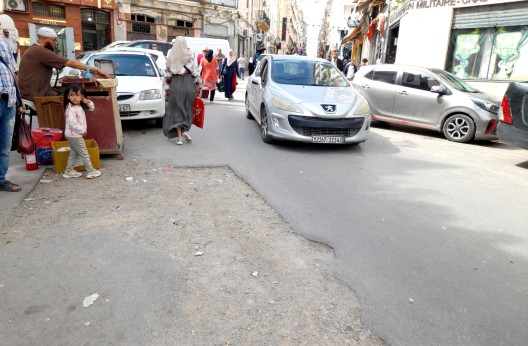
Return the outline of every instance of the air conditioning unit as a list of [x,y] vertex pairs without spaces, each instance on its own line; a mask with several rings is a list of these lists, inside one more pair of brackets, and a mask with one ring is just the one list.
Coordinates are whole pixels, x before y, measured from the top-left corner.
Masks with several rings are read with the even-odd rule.
[[9,0],[5,1],[5,10],[12,11],[17,11],[26,12],[26,6],[24,0]]

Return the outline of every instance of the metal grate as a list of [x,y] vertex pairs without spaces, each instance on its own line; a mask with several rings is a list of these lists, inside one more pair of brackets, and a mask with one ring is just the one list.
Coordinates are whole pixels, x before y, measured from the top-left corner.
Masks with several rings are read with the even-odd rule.
[[340,136],[351,137],[356,135],[362,128],[364,120],[363,118],[349,118],[331,119],[297,116],[290,115],[288,119],[293,130],[297,133],[304,136]]
[[120,116],[125,117],[136,116],[140,114],[140,112],[139,111],[136,111],[132,112],[120,112]]
[[352,129],[347,129],[325,128],[297,128],[293,127],[294,131],[301,135],[306,136],[340,136],[351,137],[358,133],[360,130]]
[[133,94],[119,94],[121,95],[117,95],[117,100],[120,101],[129,99],[133,97],[135,95]]
[[64,6],[58,5],[54,5],[42,3],[33,3],[33,12],[35,15],[52,18],[59,18],[64,19],[66,18]]

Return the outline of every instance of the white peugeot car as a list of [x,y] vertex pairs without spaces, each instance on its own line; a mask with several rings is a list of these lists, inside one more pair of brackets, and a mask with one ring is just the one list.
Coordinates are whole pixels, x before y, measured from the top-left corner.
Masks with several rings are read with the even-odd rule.
[[371,114],[368,102],[350,86],[349,82],[336,67],[326,60],[301,56],[285,55],[265,55],[259,62],[255,71],[250,77],[247,85],[245,98],[247,119],[254,118],[260,126],[262,140],[267,143],[277,140],[285,140],[312,143],[345,144],[356,144],[368,140],[371,118]]

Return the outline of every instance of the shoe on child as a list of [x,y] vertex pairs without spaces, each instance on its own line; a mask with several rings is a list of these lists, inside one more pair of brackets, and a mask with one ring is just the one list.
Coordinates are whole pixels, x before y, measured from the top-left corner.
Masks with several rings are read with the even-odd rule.
[[82,173],[80,172],[78,172],[72,169],[72,170],[65,172],[62,174],[63,178],[67,178],[65,179],[72,178],[77,178],[82,176]]
[[88,172],[87,176],[86,177],[87,179],[91,179],[101,176],[101,172],[99,170],[93,169],[92,171]]

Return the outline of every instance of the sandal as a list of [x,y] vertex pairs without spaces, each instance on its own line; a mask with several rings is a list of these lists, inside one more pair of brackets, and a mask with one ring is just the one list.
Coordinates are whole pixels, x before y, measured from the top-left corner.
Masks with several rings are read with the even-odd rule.
[[21,191],[22,189],[20,186],[9,181],[6,180],[2,183],[0,183],[0,191],[15,192]]

